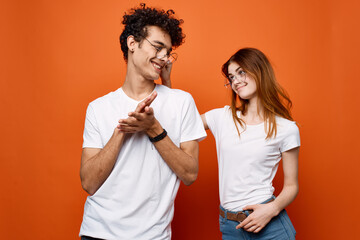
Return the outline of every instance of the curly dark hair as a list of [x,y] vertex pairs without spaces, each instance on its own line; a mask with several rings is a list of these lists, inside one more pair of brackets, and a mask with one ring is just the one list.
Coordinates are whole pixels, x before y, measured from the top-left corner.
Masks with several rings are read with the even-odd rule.
[[173,15],[176,13],[171,9],[166,11],[148,7],[147,8],[145,3],[141,3],[139,8],[132,8],[128,14],[126,13],[124,14],[122,24],[126,25],[120,36],[120,42],[124,57],[126,62],[128,58],[128,52],[127,39],[131,34],[138,43],[147,36],[147,31],[146,26],[158,26],[169,34],[171,39],[172,45],[175,48],[181,45],[184,41],[185,35],[184,35],[180,26],[183,22],[183,20],[174,18]]

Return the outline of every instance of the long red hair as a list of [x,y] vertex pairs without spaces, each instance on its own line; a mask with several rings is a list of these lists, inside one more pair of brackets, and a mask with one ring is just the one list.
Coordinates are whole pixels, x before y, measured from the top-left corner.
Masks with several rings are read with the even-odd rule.
[[[233,55],[222,67],[223,74],[228,78],[228,67],[230,63],[235,62],[240,65],[247,75],[252,77],[256,82],[258,101],[258,106],[260,103],[263,107],[263,114],[265,130],[267,134],[266,139],[276,136],[277,133],[276,116],[279,116],[289,120],[293,120],[291,114],[290,110],[292,106],[292,103],[287,93],[277,82],[275,76],[273,69],[267,57],[260,50],[253,48],[242,48]],[[240,137],[240,132],[238,128],[237,123],[242,127],[245,128],[246,126],[245,122],[237,116],[237,111],[241,111],[242,115],[246,115],[249,102],[245,99],[242,99],[232,90],[231,105],[231,111],[234,122],[239,135]]]

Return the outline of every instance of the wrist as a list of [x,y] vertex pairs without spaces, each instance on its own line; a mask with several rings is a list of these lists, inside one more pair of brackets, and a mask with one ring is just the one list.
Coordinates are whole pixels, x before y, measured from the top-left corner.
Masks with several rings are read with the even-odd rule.
[[281,211],[277,205],[278,204],[276,204],[273,202],[268,204],[270,205],[272,209],[273,217],[277,216]]
[[121,137],[122,136],[126,134],[122,131],[117,127],[116,127],[113,132],[113,136],[117,137]]
[[171,82],[170,77],[168,78],[161,78],[162,84],[163,85],[168,87],[171,88]]
[[162,127],[158,121],[156,119],[155,122],[147,131],[146,129],[146,134],[151,138],[153,138],[157,136],[162,133],[164,129]]
[[165,129],[162,130],[164,131],[160,134],[152,138],[153,137],[149,137],[149,140],[153,143],[160,141],[166,137],[167,135],[167,133]]

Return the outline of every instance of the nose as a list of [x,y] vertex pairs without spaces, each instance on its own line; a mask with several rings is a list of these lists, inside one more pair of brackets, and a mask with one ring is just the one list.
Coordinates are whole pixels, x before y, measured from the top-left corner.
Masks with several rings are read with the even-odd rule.
[[166,61],[169,57],[169,53],[168,55],[166,48],[163,48],[162,50],[157,53],[156,58],[161,59],[159,60],[164,60],[162,59],[166,58]]
[[241,76],[235,75],[235,79],[233,80],[234,84],[236,80],[239,84],[240,83],[245,82],[243,81],[245,80],[240,77]]
[[[157,59],[166,61],[169,57],[166,53],[165,55],[158,54],[156,57]],[[166,58],[165,60],[163,59]]]

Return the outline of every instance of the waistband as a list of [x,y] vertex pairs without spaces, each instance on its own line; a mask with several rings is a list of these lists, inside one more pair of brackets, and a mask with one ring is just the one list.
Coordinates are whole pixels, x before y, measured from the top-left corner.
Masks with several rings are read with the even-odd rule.
[[[247,216],[248,216],[253,212],[252,210],[240,211],[237,212],[229,211],[225,209],[220,205],[220,216],[229,220],[236,221],[240,222],[245,220]],[[272,197],[261,203],[259,204],[265,204],[271,202],[275,200],[275,196],[272,196]]]

